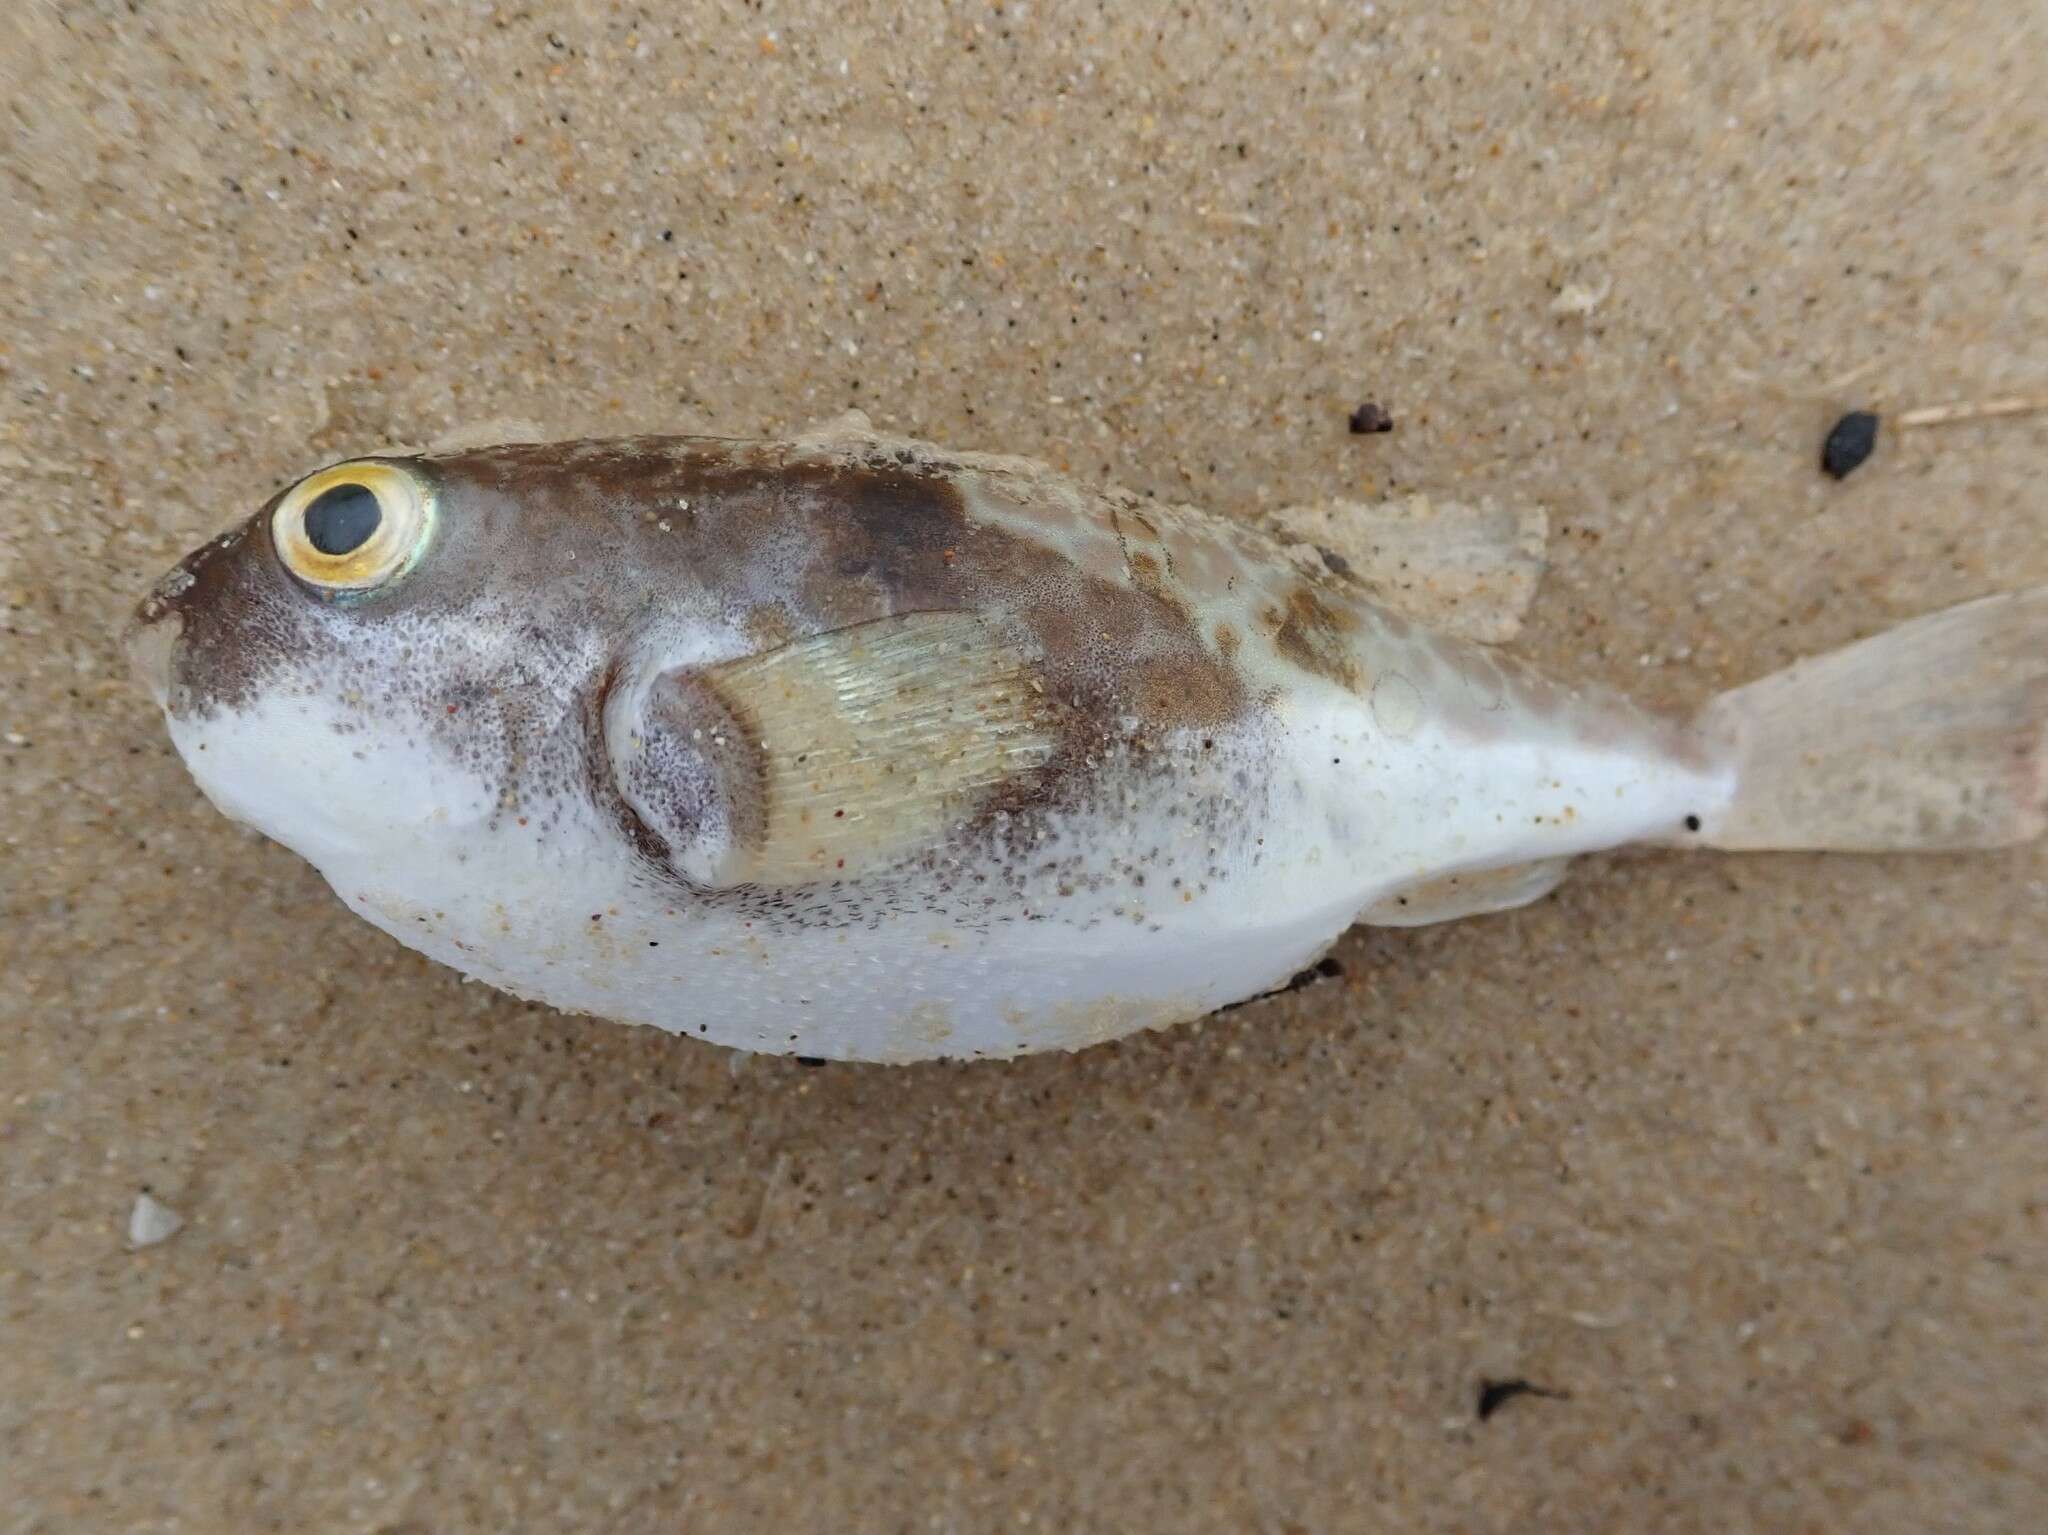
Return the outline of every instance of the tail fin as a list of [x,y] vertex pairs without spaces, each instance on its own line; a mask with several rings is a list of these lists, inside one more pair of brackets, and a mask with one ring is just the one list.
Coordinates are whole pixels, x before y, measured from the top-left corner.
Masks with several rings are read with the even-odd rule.
[[1734,749],[1738,780],[1732,800],[1706,819],[1696,842],[1728,850],[1800,849],[1854,851],[1982,849],[2016,844],[2038,836],[2048,820],[2048,587],[1977,601],[1920,619],[1724,694],[1707,705],[1700,724]]

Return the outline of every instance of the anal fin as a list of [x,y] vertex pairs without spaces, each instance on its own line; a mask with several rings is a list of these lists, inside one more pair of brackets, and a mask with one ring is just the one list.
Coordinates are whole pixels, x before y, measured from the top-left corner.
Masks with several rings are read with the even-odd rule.
[[1565,876],[1570,859],[1558,858],[1490,870],[1468,872],[1436,877],[1389,893],[1359,915],[1360,924],[1389,927],[1422,926],[1513,909],[1535,902],[1555,890]]

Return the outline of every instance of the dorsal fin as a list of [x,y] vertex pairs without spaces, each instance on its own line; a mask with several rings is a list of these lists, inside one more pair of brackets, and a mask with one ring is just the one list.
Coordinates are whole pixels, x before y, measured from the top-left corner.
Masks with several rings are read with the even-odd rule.
[[1548,516],[1540,506],[1500,507],[1488,499],[1475,504],[1431,500],[1418,495],[1377,502],[1342,501],[1281,508],[1268,519],[1279,537],[1312,570],[1336,569],[1358,581],[1375,601],[1439,633],[1490,644],[1511,640],[1519,631],[1546,566]]

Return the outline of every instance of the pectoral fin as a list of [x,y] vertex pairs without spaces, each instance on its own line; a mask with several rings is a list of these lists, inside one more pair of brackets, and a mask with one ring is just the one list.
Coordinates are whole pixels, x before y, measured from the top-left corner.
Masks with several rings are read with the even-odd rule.
[[1490,870],[1455,874],[1424,881],[1388,894],[1363,912],[1357,919],[1361,924],[1390,927],[1421,926],[1518,908],[1550,894],[1564,879],[1570,860],[1560,858]]
[[1054,748],[1048,707],[1027,659],[971,613],[906,614],[794,642],[749,659],[661,674],[649,688],[637,725],[623,745],[614,731],[614,762],[621,793],[676,852],[683,873],[702,884],[788,885],[855,876],[935,846],[992,791],[1041,767]]

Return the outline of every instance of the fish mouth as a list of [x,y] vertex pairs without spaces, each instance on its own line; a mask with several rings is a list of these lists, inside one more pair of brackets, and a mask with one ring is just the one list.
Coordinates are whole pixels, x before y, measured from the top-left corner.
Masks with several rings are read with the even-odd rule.
[[184,627],[183,619],[155,592],[137,607],[122,638],[132,675],[162,710],[169,713],[177,646]]

